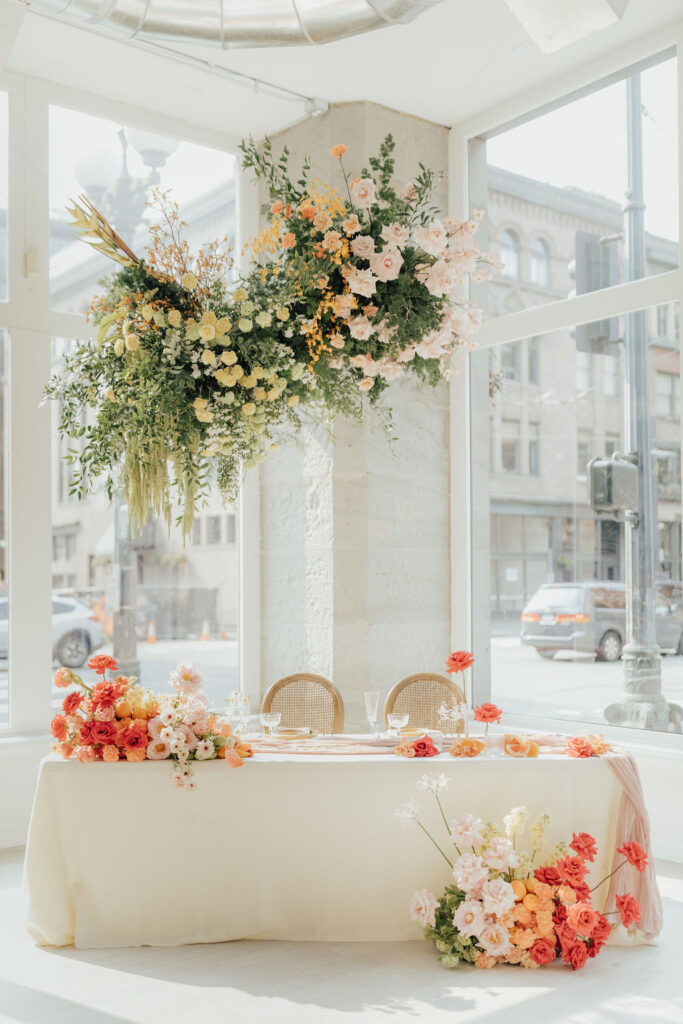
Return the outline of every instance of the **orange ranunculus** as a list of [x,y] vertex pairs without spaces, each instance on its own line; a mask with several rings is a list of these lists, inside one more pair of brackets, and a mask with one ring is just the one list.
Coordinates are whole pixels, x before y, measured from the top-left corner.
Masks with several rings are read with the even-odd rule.
[[485,702],[474,709],[474,717],[475,721],[487,723],[499,722],[502,714],[502,710],[494,704],[489,702]]
[[73,684],[76,677],[70,669],[61,666],[57,671],[54,677],[54,686],[61,688],[66,688]]
[[282,239],[282,244],[283,248],[288,249],[293,248],[296,244],[296,239],[295,235],[291,232],[286,232]]
[[282,201],[278,200],[271,205],[271,213],[275,214],[279,214],[283,210],[284,206]]
[[80,746],[77,750],[76,757],[82,763],[88,763],[93,762],[96,758],[96,754],[94,748],[91,746]]
[[333,158],[340,159],[347,151],[347,147],[343,144],[338,144],[333,146],[330,151]]
[[103,676],[107,670],[116,670],[118,666],[116,660],[112,657],[108,655],[95,655],[88,661],[88,668]]
[[641,845],[634,841],[624,843],[622,847],[618,848],[617,852],[622,854],[632,866],[636,867],[639,872],[644,872],[648,863],[646,851]]
[[119,750],[114,744],[104,745],[102,749],[102,759],[106,762],[118,762],[119,758]]
[[54,738],[63,743],[67,736],[67,730],[65,718],[62,714],[56,714],[52,720],[51,725],[51,733]]
[[567,752],[569,756],[577,758],[588,758],[594,756],[594,750],[590,742],[586,737],[581,736],[570,738],[567,743]]
[[471,653],[467,651],[461,650],[452,653],[447,660],[446,665],[446,669],[448,673],[458,673],[463,672],[473,664],[475,659]]
[[59,747],[59,752],[63,758],[68,759],[73,756],[74,749],[72,745],[65,743],[61,743]]
[[66,695],[63,701],[62,706],[64,714],[67,715],[73,714],[80,706],[83,700],[83,694],[77,691],[75,691]]
[[130,749],[126,750],[126,759],[130,762],[143,762],[146,758],[146,747],[139,747],[141,748]]

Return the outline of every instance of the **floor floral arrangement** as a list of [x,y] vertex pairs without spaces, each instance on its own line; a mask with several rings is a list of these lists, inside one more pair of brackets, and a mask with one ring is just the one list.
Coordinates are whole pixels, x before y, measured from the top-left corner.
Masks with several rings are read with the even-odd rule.
[[228,720],[210,713],[199,672],[187,664],[180,664],[171,677],[175,693],[157,694],[136,684],[135,677],[116,676],[112,681],[106,679],[106,671],[117,672],[116,660],[108,655],[94,655],[87,666],[102,678],[91,686],[70,669],[60,667],[55,676],[55,686],[62,688],[79,687],[65,695],[61,712],[52,719],[51,732],[56,741],[55,750],[65,758],[74,758],[84,763],[100,760],[105,762],[159,760],[170,760],[173,766],[172,775],[177,786],[194,789],[192,762],[220,758],[233,767],[240,767],[253,753],[251,745],[234,733]]
[[[410,906],[411,918],[421,926],[425,938],[434,943],[444,966],[453,967],[464,962],[486,969],[505,962],[533,969],[560,960],[578,970],[599,953],[614,925],[592,905],[592,894],[628,862],[642,872],[647,868],[647,852],[636,842],[626,842],[618,851],[625,860],[591,889],[586,880],[589,864],[596,858],[596,842],[588,833],[574,833],[569,844],[562,843],[549,853],[545,852],[545,834],[551,822],[548,815],[541,816],[530,828],[528,848],[521,851],[518,841],[526,829],[529,813],[526,807],[513,808],[504,818],[502,830],[469,813],[448,822],[440,796],[448,781],[444,775],[424,776],[418,785],[434,796],[447,831],[447,853],[421,821],[419,806],[412,800],[396,814],[404,823],[416,825],[426,834],[451,869],[453,880],[439,897],[424,889],[414,893]],[[629,892],[616,897],[617,912],[625,928],[632,929],[640,922],[640,904]]]
[[167,194],[156,192],[152,204],[158,217],[145,256],[137,256],[87,198],[74,202],[70,212],[84,239],[121,266],[102,294],[93,300],[92,315],[98,327],[96,341],[79,344],[47,389],[47,396],[61,403],[61,435],[77,440],[69,458],[74,463],[73,490],[80,498],[103,478],[110,496],[118,489],[125,494],[134,531],[147,521],[150,511],[171,523],[176,512],[187,538],[213,472],[227,500],[236,498],[242,468],[253,467],[304,418],[326,424],[338,413],[363,418],[368,407],[363,395],[375,404],[393,379],[409,374],[433,387],[452,370],[454,356],[468,349],[482,313],[461,296],[468,275],[480,280],[500,264],[493,254],[480,252],[474,238],[482,213],[466,221],[439,216],[431,201],[438,176],[422,166],[414,179],[401,188],[394,183],[393,139],[389,135],[361,175],[350,181],[343,162],[346,146],[333,146],[342,191],[311,178],[309,165],[291,174],[287,149],[276,159],[269,141],[243,144],[243,163],[267,186],[266,227],[246,248],[253,264],[238,280],[227,239],[212,242],[193,255],[182,233],[184,224]]

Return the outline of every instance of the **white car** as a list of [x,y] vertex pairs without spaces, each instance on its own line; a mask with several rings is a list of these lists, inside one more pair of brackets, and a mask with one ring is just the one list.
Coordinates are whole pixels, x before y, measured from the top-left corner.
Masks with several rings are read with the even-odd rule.
[[[85,664],[92,652],[104,644],[104,635],[99,623],[88,606],[73,598],[62,596],[52,596],[52,634],[54,659],[60,664],[73,669],[78,668]],[[8,633],[8,597],[3,595],[0,599],[0,659],[6,659],[8,655],[9,638]]]

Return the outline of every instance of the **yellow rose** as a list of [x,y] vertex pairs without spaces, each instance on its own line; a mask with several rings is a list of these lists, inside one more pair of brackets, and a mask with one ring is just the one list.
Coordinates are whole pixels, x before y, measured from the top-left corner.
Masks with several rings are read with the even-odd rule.
[[244,370],[242,366],[237,364],[232,367],[232,373],[239,381],[244,375]]
[[204,409],[208,404],[208,400],[204,398],[197,397],[193,403],[193,407],[197,410]]
[[252,416],[256,410],[256,405],[252,402],[250,402],[245,404],[242,408],[242,416]]
[[184,288],[188,290],[194,290],[198,284],[198,280],[195,274],[191,272],[188,272],[183,275],[181,279],[181,283]]
[[242,332],[246,333],[252,330],[253,326],[252,320],[246,317],[241,317],[238,324],[239,327]]
[[129,351],[135,351],[140,348],[140,343],[139,339],[136,335],[131,333],[127,335],[125,341],[126,349]]
[[233,298],[235,302],[242,302],[248,299],[248,293],[245,289],[240,287],[233,292]]
[[263,328],[266,328],[270,326],[272,322],[272,316],[269,312],[261,311],[256,316],[256,321],[259,326]]
[[292,407],[299,403],[300,400],[298,395],[291,395],[287,400],[287,405]]
[[114,345],[114,351],[116,356],[122,356],[125,348],[125,344],[123,338],[118,338]]
[[200,358],[201,362],[207,365],[212,365],[215,361],[215,357],[213,352],[209,349],[205,349],[202,353]]
[[278,398],[280,394],[280,390],[277,388],[271,388],[267,393],[267,401],[274,401]]
[[213,414],[206,410],[202,411],[196,411],[196,417],[200,422],[204,422],[208,423],[213,421]]
[[199,328],[199,335],[201,339],[207,342],[214,340],[216,336],[216,330],[214,325],[208,324],[202,324]]
[[146,304],[146,305],[142,307],[141,312],[142,318],[149,323],[152,319],[154,314],[154,309],[150,304]]
[[257,383],[257,378],[253,373],[248,375],[244,375],[239,382],[242,387],[249,389],[254,388]]
[[178,327],[182,322],[182,317],[180,312],[176,309],[172,309],[168,311],[167,318],[170,325],[174,327]]
[[220,356],[222,362],[227,366],[231,366],[237,362],[237,357],[236,353],[232,350],[224,350]]
[[254,398],[258,401],[262,401],[266,399],[266,391],[263,387],[259,387],[254,390]]
[[215,326],[217,319],[216,315],[213,311],[207,310],[202,315],[200,323],[202,324]]
[[230,331],[232,324],[228,317],[223,317],[216,321],[215,325],[216,333],[216,337],[221,337]]
[[112,402],[116,402],[116,397],[115,393],[113,389],[109,388],[106,393],[106,397],[108,401]]
[[289,308],[285,307],[281,307],[276,311],[276,315],[278,319],[284,322],[288,320],[290,316]]
[[227,368],[216,370],[215,377],[222,386],[231,387],[236,383],[236,379]]

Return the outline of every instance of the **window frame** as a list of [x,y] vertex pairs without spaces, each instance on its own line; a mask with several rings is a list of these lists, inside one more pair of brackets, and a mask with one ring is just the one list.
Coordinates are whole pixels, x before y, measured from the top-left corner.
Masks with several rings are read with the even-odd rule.
[[[449,214],[464,219],[470,209],[487,206],[487,196],[482,190],[486,138],[563,105],[623,77],[629,71],[641,70],[677,54],[679,241],[679,266],[671,271],[586,294],[564,298],[486,320],[476,339],[477,348],[484,349],[604,319],[679,301],[683,296],[683,267],[681,263],[681,241],[683,237],[683,21],[679,21],[549,79],[536,88],[511,97],[451,127],[449,147]],[[451,579],[452,583],[451,638],[454,648],[468,644],[477,656],[467,687],[469,700],[478,703],[490,699],[490,568],[482,558],[474,576],[473,551],[489,550],[490,531],[485,488],[472,489],[472,465],[488,465],[479,448],[489,445],[482,417],[481,425],[470,397],[482,388],[482,362],[468,357],[466,372],[450,381],[451,433]],[[613,739],[652,748],[683,750],[683,736],[605,726],[604,733]],[[505,715],[509,726],[557,730],[580,727],[582,723],[545,716]],[[490,244],[485,220],[480,235],[483,249]]]
[[[41,405],[43,389],[51,374],[51,337],[93,337],[93,329],[80,314],[63,313],[49,308],[49,106],[57,105],[224,151],[239,158],[239,138],[224,132],[27,75],[4,71],[0,76],[0,88],[9,94],[8,301],[0,303],[0,326],[9,333],[8,525],[9,645],[10,726],[0,730],[0,744],[22,737],[45,736],[52,711],[49,681],[52,673],[52,430],[49,404]],[[259,495],[260,469],[245,475],[239,510],[239,663],[241,688],[254,696],[260,692]],[[236,179],[237,236],[235,250],[239,254],[243,241],[259,228],[258,189],[240,169]],[[29,276],[24,275],[25,253],[37,254],[39,273]]]

